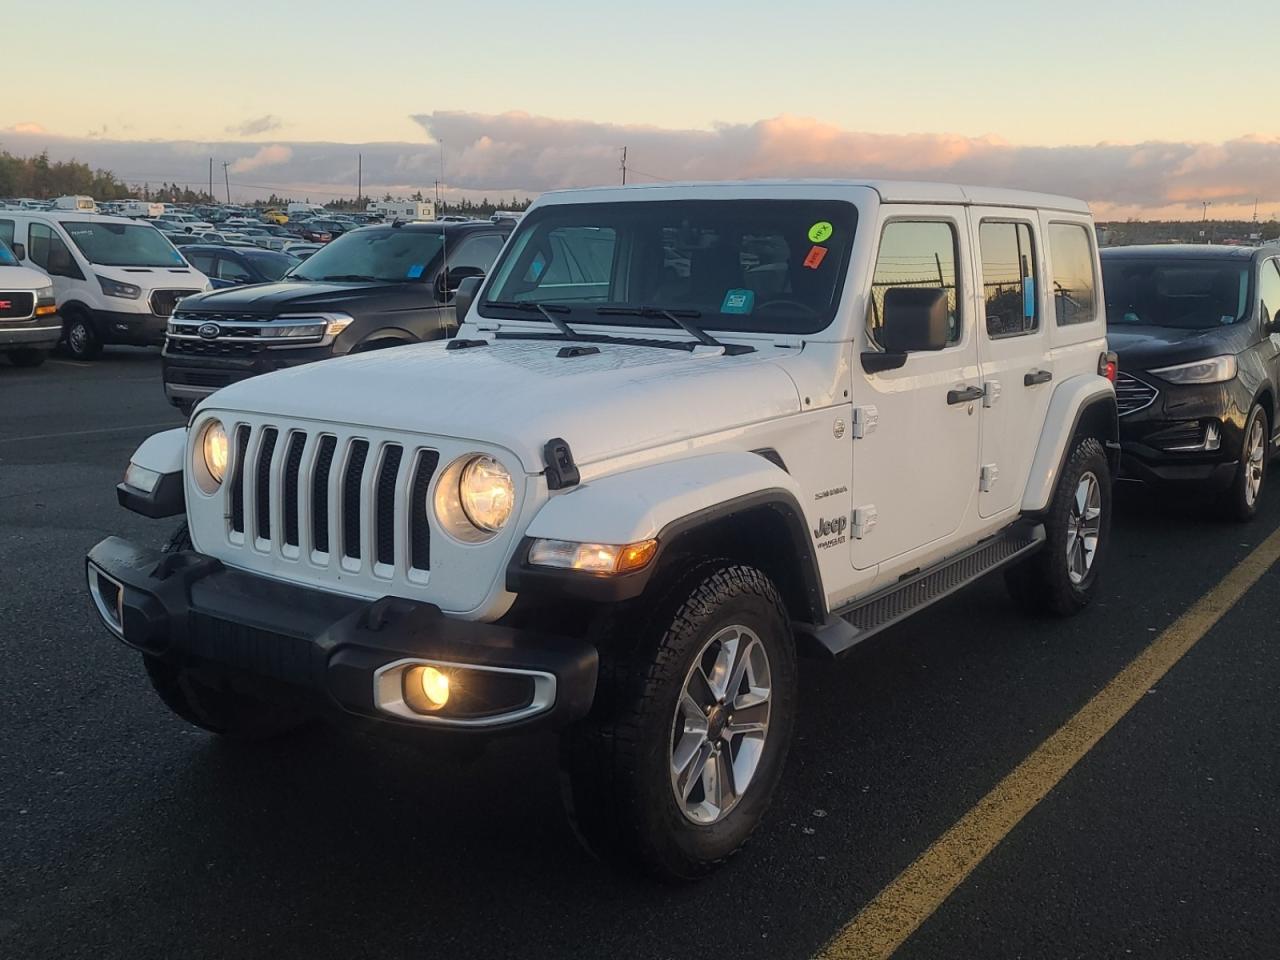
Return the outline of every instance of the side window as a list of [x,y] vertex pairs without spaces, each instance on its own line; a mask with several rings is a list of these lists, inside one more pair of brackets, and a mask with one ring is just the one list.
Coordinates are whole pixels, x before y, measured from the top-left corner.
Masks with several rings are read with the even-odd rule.
[[1262,273],[1259,286],[1261,298],[1261,319],[1265,325],[1280,316],[1280,264],[1275,260],[1269,260],[1262,265]]
[[948,345],[959,342],[962,328],[958,307],[957,238],[954,225],[944,221],[899,221],[887,223],[881,237],[867,317],[868,331],[873,342],[879,344],[879,331],[882,324],[884,297],[888,290],[897,287],[936,288],[946,291],[948,306]]
[[555,227],[546,234],[543,248],[538,249],[529,261],[522,280],[532,288],[575,287],[579,289],[566,292],[575,299],[606,296],[612,277],[616,235],[612,228],[574,227]]
[[214,272],[213,255],[206,253],[192,253],[187,255],[187,258],[197,270],[209,277],[215,276]]
[[31,223],[29,229],[29,235],[28,258],[34,263],[48,271],[50,243],[53,235],[49,227],[40,223]]
[[472,267],[488,272],[501,249],[504,239],[497,235],[482,235],[469,238],[460,245],[457,251],[449,256],[449,270],[461,267]]
[[251,282],[252,278],[247,269],[234,260],[224,257],[218,257],[217,274],[218,278],[238,283],[244,283]]
[[1093,244],[1089,229],[1080,224],[1053,223],[1049,225],[1048,240],[1053,269],[1053,290],[1057,323],[1061,326],[1090,322],[1097,316]]
[[1031,228],[1027,223],[984,221],[979,226],[979,241],[982,269],[985,321],[988,334],[992,339],[1034,333],[1038,328],[1038,276]]
[[15,237],[15,221],[8,219],[0,219],[0,242],[12,248]]

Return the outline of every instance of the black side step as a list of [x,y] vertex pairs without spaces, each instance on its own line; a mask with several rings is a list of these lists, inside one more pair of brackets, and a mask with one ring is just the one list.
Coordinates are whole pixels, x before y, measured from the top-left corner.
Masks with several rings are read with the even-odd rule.
[[989,573],[1025,556],[1041,547],[1045,539],[1043,525],[1021,521],[965,551],[908,576],[832,613],[823,624],[796,624],[795,628],[801,639],[803,652],[825,658],[836,658],[846,653],[857,644]]

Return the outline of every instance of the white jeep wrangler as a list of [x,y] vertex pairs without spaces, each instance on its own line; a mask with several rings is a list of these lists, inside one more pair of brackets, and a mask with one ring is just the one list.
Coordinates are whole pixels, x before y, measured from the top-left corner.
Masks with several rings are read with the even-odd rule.
[[[1065,616],[1090,603],[1107,548],[1117,431],[1113,357],[1107,353],[1093,225],[1086,205],[1068,198],[920,183],[770,182],[583,190],[544,195],[522,220],[487,279],[469,278],[457,292],[461,327],[455,339],[344,358],[239,382],[204,400],[185,429],[154,435],[136,451],[118,495],[123,505],[153,517],[185,515],[186,523],[163,552],[107,538],[87,556],[88,590],[107,628],[139,651],[160,698],[179,715],[213,732],[244,739],[282,734],[324,711],[461,736],[545,727],[560,730],[572,817],[592,847],[665,877],[696,877],[738,850],[762,817],[781,775],[800,703],[796,656],[837,657],[873,634],[998,567],[1022,605]],[[405,262],[409,278],[436,269]]]

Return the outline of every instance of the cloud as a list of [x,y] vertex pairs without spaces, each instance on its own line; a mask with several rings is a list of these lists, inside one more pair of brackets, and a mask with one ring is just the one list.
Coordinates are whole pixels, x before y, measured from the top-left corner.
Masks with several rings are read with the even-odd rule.
[[[355,194],[360,154],[366,196],[431,194],[440,172],[439,140],[446,144],[445,176],[450,196],[529,196],[549,189],[618,183],[620,147],[628,146],[629,182],[757,177],[886,178],[949,180],[1067,194],[1088,200],[1100,218],[1201,216],[1201,201],[1212,201],[1211,217],[1249,216],[1258,197],[1263,218],[1280,211],[1280,137],[1252,135],[1214,144],[1181,141],[1054,146],[1016,146],[994,137],[970,137],[941,133],[890,135],[849,130],[808,118],[784,115],[746,124],[724,124],[703,131],[556,119],[520,113],[490,114],[438,112],[414,117],[433,142],[326,143],[169,140],[138,141],[5,131],[3,148],[21,155],[47,149],[55,160],[75,158],[112,171],[131,182],[207,184],[208,158],[213,157],[220,194],[221,162],[231,161],[233,197],[265,197],[269,192],[321,201]],[[253,187],[236,184],[236,175],[248,175]]]
[[231,125],[225,128],[227,133],[243,136],[253,136],[271,132],[279,129],[285,124],[279,117],[268,114],[260,117],[248,119],[239,124]]
[[47,133],[46,129],[40,124],[28,121],[17,123],[3,130],[4,133],[23,134],[39,135]]
[[293,151],[291,147],[277,144],[264,146],[251,156],[238,159],[230,166],[230,171],[234,173],[243,173],[267,166],[275,166],[288,163],[292,159]]

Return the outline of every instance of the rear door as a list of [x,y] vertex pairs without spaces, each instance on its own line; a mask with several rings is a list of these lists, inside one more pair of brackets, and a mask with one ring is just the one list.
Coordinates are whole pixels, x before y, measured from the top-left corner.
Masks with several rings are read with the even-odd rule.
[[980,363],[984,390],[979,473],[979,514],[986,519],[1019,505],[1053,389],[1054,370],[1043,319],[1043,272],[1037,216],[1014,208],[974,208],[970,212],[980,312],[977,320]]
[[[856,443],[853,469],[854,535],[850,539],[853,566],[863,570],[941,543],[956,534],[970,513],[977,493],[980,409],[978,356],[977,324],[973,321],[968,221],[963,207],[916,205],[886,208],[868,303],[867,330],[870,347],[877,348],[885,293],[894,287],[941,288],[948,295],[949,343],[943,350],[911,353],[901,368],[870,373],[856,365],[853,373],[854,401],[863,417],[874,413],[876,424],[866,443]],[[875,526],[858,537],[858,517],[876,516]]]

